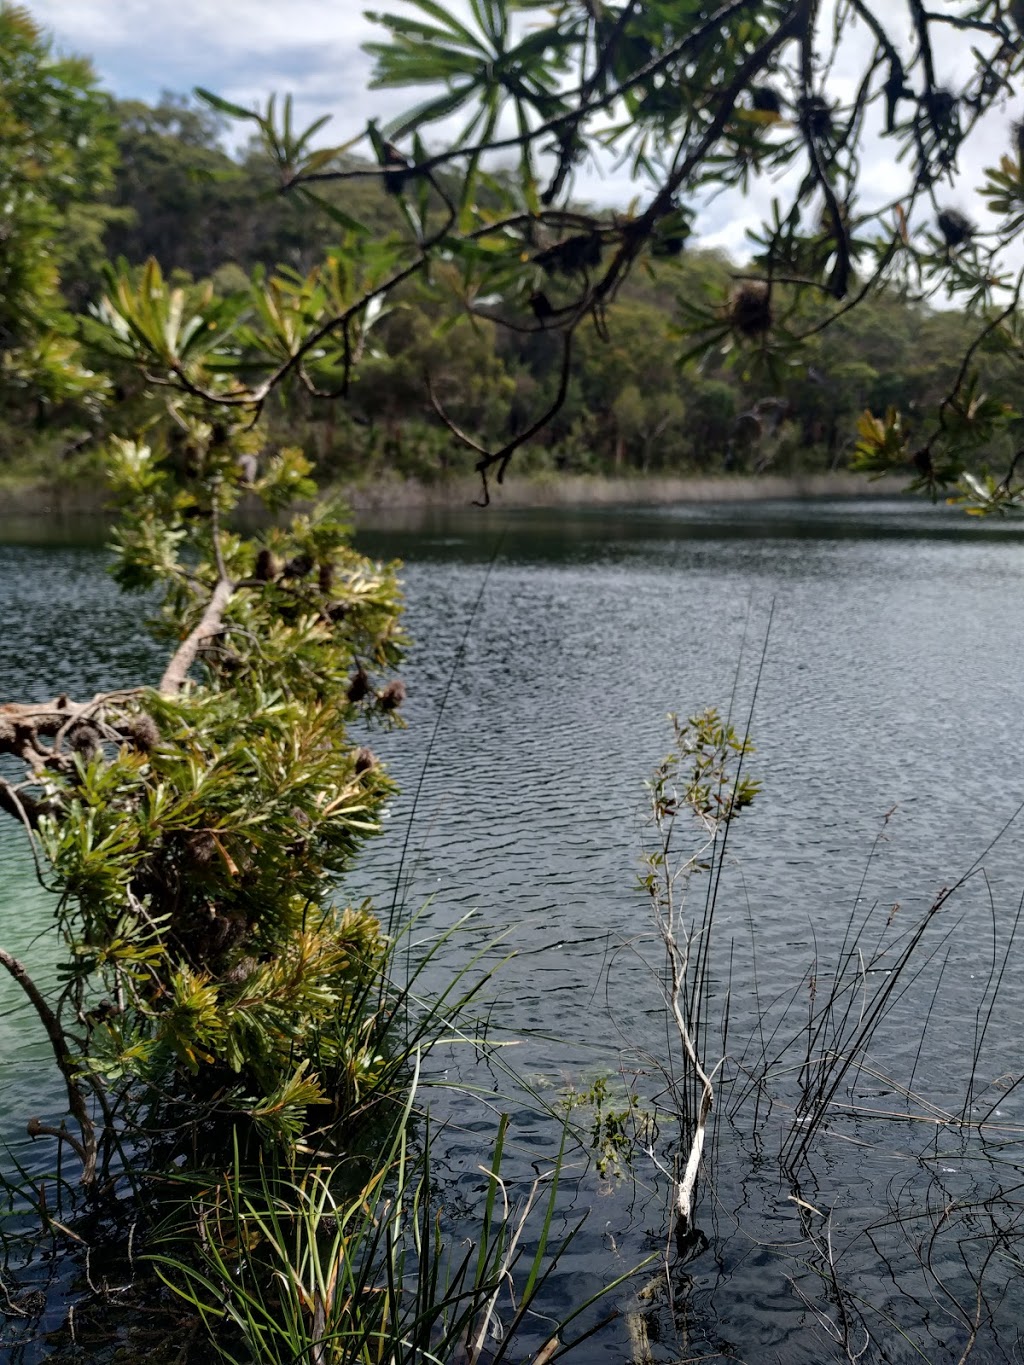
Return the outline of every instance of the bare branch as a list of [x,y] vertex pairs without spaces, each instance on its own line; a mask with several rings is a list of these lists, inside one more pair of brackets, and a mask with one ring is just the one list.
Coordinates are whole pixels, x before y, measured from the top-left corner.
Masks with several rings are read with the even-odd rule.
[[483,500],[477,505],[488,506],[490,499],[488,481],[488,471],[497,464],[497,482],[501,484],[512,455],[543,428],[564,404],[570,379],[573,330],[564,333],[562,365],[559,388],[550,407],[528,427],[497,451],[488,453],[469,438],[462,435],[454,425],[437,409],[451,431],[473,449],[482,454],[476,465],[476,471],[481,475],[483,490]]
[[[0,809],[21,822],[30,836],[38,827],[42,817],[50,812],[50,807],[4,779],[0,779]],[[30,838],[30,846],[35,857],[35,842]],[[37,861],[36,868],[38,875],[41,871]]]
[[231,599],[236,585],[228,578],[221,578],[217,584],[199,622],[180,645],[166,668],[159,686],[159,693],[170,698],[179,694],[201,647],[221,632],[224,612]]
[[1024,285],[1024,269],[1019,275],[1012,297],[1006,307],[996,314],[974,338],[965,352],[957,374],[950,391],[944,399],[939,410],[939,427],[944,427],[946,423],[946,413],[954,403],[967,377],[970,366],[976,353],[985,340],[1009,318],[1015,314],[1019,306],[1022,289]]
[[[0,966],[4,967],[25,993],[47,1033],[56,1062],[65,1082],[69,1109],[79,1126],[81,1134],[81,1144],[70,1139],[83,1162],[81,1181],[85,1185],[91,1184],[95,1176],[97,1149],[95,1129],[81,1086],[72,1068],[64,1032],[57,1017],[44,998],[26,968],[17,958],[0,948]],[[39,1131],[45,1131],[40,1124]]]

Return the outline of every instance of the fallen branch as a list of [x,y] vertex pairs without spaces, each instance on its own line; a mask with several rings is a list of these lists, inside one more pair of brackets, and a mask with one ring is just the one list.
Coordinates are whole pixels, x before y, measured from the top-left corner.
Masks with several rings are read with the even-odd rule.
[[30,834],[39,827],[42,818],[55,813],[58,804],[52,794],[40,796],[30,789],[44,787],[56,775],[69,773],[74,767],[75,753],[105,742],[119,744],[132,737],[132,703],[146,692],[144,688],[132,688],[97,694],[89,701],[75,702],[63,694],[50,701],[0,705],[0,754],[12,755],[25,765],[25,778],[19,783],[0,777],[0,810],[21,822]]

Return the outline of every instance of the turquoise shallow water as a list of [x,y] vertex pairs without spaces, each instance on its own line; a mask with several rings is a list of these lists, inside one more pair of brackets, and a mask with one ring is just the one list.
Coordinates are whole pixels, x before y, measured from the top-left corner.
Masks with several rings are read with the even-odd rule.
[[[397,772],[403,792],[347,891],[418,909],[421,940],[473,914],[425,985],[437,985],[479,950],[488,962],[513,952],[484,995],[492,1040],[518,1040],[513,1060],[545,1099],[651,1054],[643,1084],[652,1089],[667,1035],[644,899],[636,888],[646,778],[670,739],[665,715],[718,704],[744,723],[751,705],[762,796],[737,827],[720,899],[720,999],[731,971],[729,1056],[742,1063],[761,1016],[777,1019],[806,972],[838,951],[849,915],[909,921],[970,867],[1024,799],[1019,703],[1024,528],[970,525],[949,510],[870,501],[576,513],[449,514],[362,527],[359,540],[371,554],[404,558],[411,651],[407,668],[409,729],[372,739]],[[929,1245],[921,1210],[958,1205],[1018,1180],[1015,1127],[1024,1117],[1016,1091],[999,1100],[1005,1134],[982,1160],[944,1133],[860,1120],[820,1142],[805,1199],[820,1215],[846,1282],[860,1298],[889,1359],[920,1358],[955,1361],[965,1341],[962,1309],[974,1300],[960,1245],[982,1245],[984,1217],[947,1222],[953,1235]],[[839,1317],[774,1156],[785,1121],[780,1111],[753,1151],[743,1116],[720,1127],[700,1216],[710,1247],[677,1272],[675,1322],[655,1357],[810,1362],[847,1359],[832,1330]],[[5,699],[84,691],[156,675],[156,656],[139,628],[136,606],[116,597],[97,546],[25,543],[0,545],[1,681]],[[1024,890],[1023,825],[1012,825],[936,927],[936,956],[899,1001],[879,1045],[879,1063],[939,1104],[961,1104],[988,979]],[[448,1122],[443,1164],[453,1209],[474,1207],[496,1108],[514,1110],[511,1175],[524,1187],[558,1142],[558,1125],[493,1064],[482,1073],[466,1052],[451,1057],[449,1075],[480,1087],[483,1102],[437,1091],[434,1111]],[[641,1189],[603,1182],[581,1164],[565,1185],[561,1216],[590,1215],[552,1290],[555,1309],[664,1241],[664,1188],[648,1164]],[[6,982],[0,984],[4,1136],[26,1160],[48,1161],[22,1137],[28,1111],[58,1116],[60,1095],[32,1019]],[[35,889],[17,829],[1,829],[0,935],[45,972],[48,901]],[[985,1086],[1019,1074],[1024,978],[1011,954],[979,1069]],[[1012,1277],[974,1358],[1011,1359],[1018,1311]],[[622,1324],[587,1345],[585,1359],[624,1359]],[[858,1094],[863,1107],[893,1102],[887,1082],[864,1072]],[[925,1046],[918,1057],[922,1021],[934,998]],[[1012,1269],[1015,1244],[1008,1235],[1001,1261]]]

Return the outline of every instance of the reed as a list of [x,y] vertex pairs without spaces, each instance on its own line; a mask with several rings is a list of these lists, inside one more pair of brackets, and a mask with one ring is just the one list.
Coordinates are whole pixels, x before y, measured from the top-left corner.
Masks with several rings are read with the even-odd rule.
[[[510,1119],[504,1114],[499,1120],[473,1236],[447,1229],[442,1194],[433,1183],[429,1124],[419,1140],[412,1135],[417,1083],[415,1077],[387,1142],[364,1176],[353,1163],[313,1163],[286,1170],[270,1159],[254,1174],[237,1158],[233,1170],[215,1186],[196,1189],[187,1202],[187,1219],[165,1235],[164,1245],[151,1256],[164,1280],[201,1317],[218,1357],[235,1365],[254,1360],[283,1365],[302,1360],[321,1365],[399,1365],[403,1362],[497,1363],[530,1352],[535,1365],[551,1365],[602,1327],[607,1316],[572,1334],[571,1326],[594,1306],[591,1297],[554,1322],[548,1315],[534,1318],[550,1279],[578,1230],[578,1224],[561,1235],[553,1231],[564,1148],[538,1174],[522,1199],[516,1200],[501,1168]],[[539,1339],[534,1320],[548,1323]],[[625,1276],[601,1291],[611,1292]]]
[[[955,1063],[965,1077],[960,1099],[928,1094],[915,1079],[953,974],[948,965],[966,930],[955,899],[971,882],[984,881],[984,860],[1021,814],[1018,809],[964,873],[942,889],[915,919],[905,920],[899,906],[864,905],[865,882],[894,812],[886,814],[849,914],[832,942],[774,963],[778,993],[766,997],[758,977],[757,928],[748,915],[750,972],[742,986],[755,1000],[738,1032],[735,914],[723,922],[723,876],[732,824],[757,795],[758,785],[745,771],[753,745],[710,710],[681,723],[672,717],[674,746],[649,783],[650,820],[641,883],[650,900],[653,955],[639,941],[628,944],[649,965],[666,1022],[664,1047],[628,1037],[618,1065],[627,1100],[616,1116],[616,1158],[639,1174],[645,1165],[660,1176],[670,1207],[661,1267],[639,1296],[629,1323],[635,1363],[653,1361],[652,1340],[671,1340],[686,1355],[679,1329],[694,1282],[686,1269],[714,1245],[725,1259],[730,1236],[776,1255],[822,1344],[821,1360],[884,1360],[894,1341],[916,1358],[962,1363],[1003,1340],[1024,1254],[1024,1185],[1018,1157],[1024,1126],[996,1110],[1024,1081],[1016,1074],[985,1085],[986,1046],[998,1032],[1024,910],[1024,898],[1003,924],[991,896],[987,966],[979,971],[976,1003],[957,1029]],[[853,1228],[819,1191],[819,1148],[828,1140],[830,1176],[845,1151],[857,1162],[868,1152],[886,1151],[896,1136],[915,1172],[878,1207],[867,1228]],[[768,1160],[777,1166],[779,1197],[795,1211],[799,1232],[784,1243],[774,1242],[751,1207],[731,1231],[715,1232],[726,1183]],[[859,1245],[904,1293],[896,1305],[878,1306],[851,1262]],[[889,1033],[913,1000],[915,1043],[907,1075],[895,1075],[887,1064]],[[947,1329],[939,1357],[929,1315],[923,1303],[936,1304]],[[865,1082],[878,1093],[865,1101]]]

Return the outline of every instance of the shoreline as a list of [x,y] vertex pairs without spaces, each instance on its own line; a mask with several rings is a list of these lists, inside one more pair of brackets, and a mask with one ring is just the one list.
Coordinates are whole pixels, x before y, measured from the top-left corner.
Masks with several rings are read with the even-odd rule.
[[[653,506],[677,503],[751,502],[766,500],[897,496],[905,491],[905,480],[891,476],[871,483],[865,476],[845,471],[827,473],[687,476],[534,475],[518,478],[513,475],[504,486],[491,486],[491,508],[500,509],[584,508],[606,506]],[[474,475],[431,484],[391,477],[364,483],[326,485],[325,492],[342,494],[354,513],[468,508],[480,499],[481,483]],[[31,484],[0,485],[0,518],[65,520],[106,516],[105,500],[95,487],[77,485]]]
[[[893,497],[905,492],[906,480],[894,476],[870,483],[866,476],[845,471],[788,475],[653,475],[626,477],[603,475],[573,475],[543,474],[511,479],[504,486],[491,486],[490,506],[497,509],[583,508],[605,506],[653,506],[680,503],[750,502],[777,499],[808,499],[834,497]],[[355,512],[395,509],[463,508],[474,504],[481,497],[481,482],[476,476],[465,476],[442,484],[426,485],[414,480],[382,480],[368,485],[332,486],[329,490],[343,492]]]

